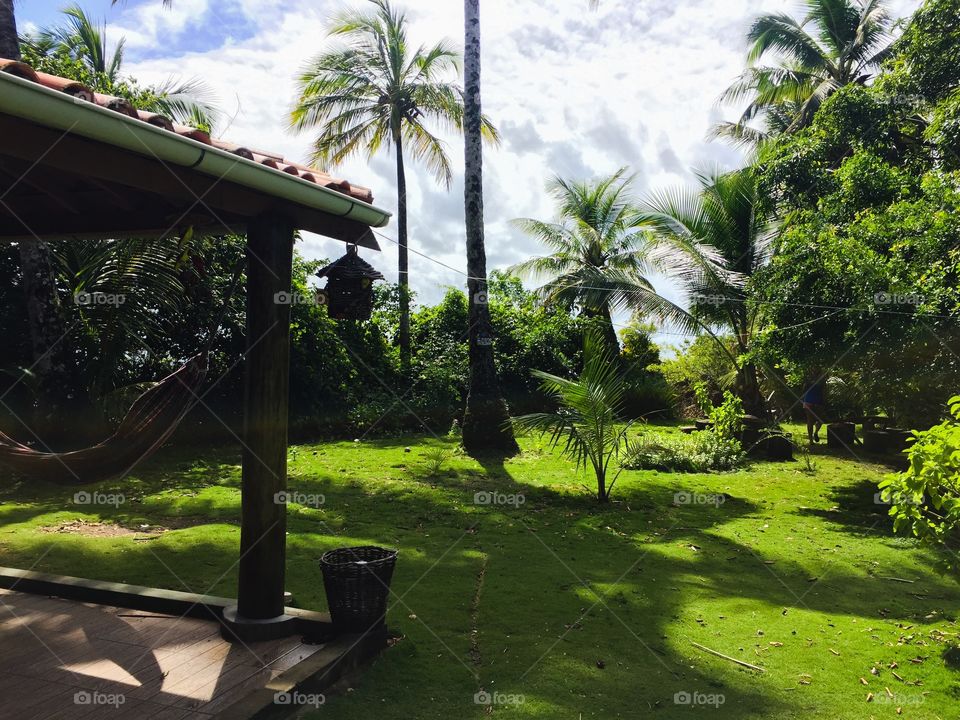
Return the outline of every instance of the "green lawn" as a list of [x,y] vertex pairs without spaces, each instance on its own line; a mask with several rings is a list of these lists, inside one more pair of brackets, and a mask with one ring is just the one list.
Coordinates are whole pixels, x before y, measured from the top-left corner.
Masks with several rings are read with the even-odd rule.
[[[526,439],[523,455],[506,463],[482,464],[453,453],[436,474],[427,453],[444,443],[431,439],[409,438],[291,447],[291,491],[325,496],[323,508],[290,507],[288,587],[302,607],[325,607],[317,559],[324,550],[346,544],[381,544],[401,548],[388,624],[404,637],[363,673],[351,691],[329,698],[317,718],[481,718],[492,709],[473,700],[480,689],[497,694],[493,713],[530,718],[895,718],[954,718],[960,694],[960,677],[944,656],[957,639],[954,615],[960,596],[956,582],[936,574],[931,553],[892,535],[885,509],[874,504],[875,482],[888,468],[819,453],[814,474],[801,472],[801,463],[760,463],[737,473],[697,475],[624,472],[608,508],[589,497],[574,466]],[[0,564],[227,596],[234,594],[239,537],[239,454],[231,449],[169,453],[148,463],[134,480],[97,487],[101,493],[124,493],[125,504],[92,510],[71,504],[73,489],[0,485]],[[109,521],[137,529],[142,525],[176,527],[155,537],[91,537],[44,531],[80,519]],[[523,505],[478,505],[473,497],[483,490],[525,497]],[[724,496],[722,504],[674,504],[677,492]],[[696,648],[694,642],[766,670],[752,671]],[[721,706],[675,704],[675,694],[686,692]]]

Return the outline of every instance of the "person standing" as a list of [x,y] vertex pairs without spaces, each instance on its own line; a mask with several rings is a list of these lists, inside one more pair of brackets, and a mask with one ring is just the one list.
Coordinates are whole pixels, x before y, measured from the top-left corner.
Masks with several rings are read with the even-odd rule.
[[806,417],[808,439],[810,444],[819,443],[819,433],[823,425],[822,415],[825,403],[826,385],[825,377],[817,373],[813,382],[807,388],[802,398],[802,404]]

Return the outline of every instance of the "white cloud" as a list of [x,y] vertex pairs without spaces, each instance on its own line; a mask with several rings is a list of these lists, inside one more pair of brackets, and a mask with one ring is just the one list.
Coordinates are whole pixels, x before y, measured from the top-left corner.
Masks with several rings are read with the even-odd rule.
[[[503,267],[539,250],[509,225],[509,220],[519,216],[550,217],[553,211],[543,183],[552,175],[597,176],[628,164],[637,173],[640,190],[691,181],[688,168],[717,165],[733,167],[742,160],[736,150],[705,140],[709,127],[719,119],[714,99],[742,68],[745,51],[744,33],[752,16],[770,10],[794,10],[793,4],[766,0],[604,0],[598,13],[587,12],[587,0],[496,0],[483,5],[483,107],[503,132],[503,146],[486,152],[486,218],[489,268]],[[176,0],[172,10],[161,10],[159,2],[132,6],[118,14],[110,32],[128,36],[128,72],[144,81],[158,81],[172,74],[202,77],[218,94],[225,109],[238,111],[226,135],[235,142],[281,152],[301,161],[309,154],[309,137],[289,134],[286,119],[294,93],[294,76],[305,61],[323,48],[327,19],[346,4],[327,0],[310,4],[281,0]],[[412,247],[458,269],[465,267],[462,222],[462,144],[448,138],[458,180],[449,193],[436,185],[422,167],[408,166]],[[462,45],[462,5],[454,0],[422,0],[408,3],[412,39],[425,42],[447,37]],[[355,158],[336,173],[373,188],[379,205],[393,210],[396,202],[392,158],[381,156],[370,162]],[[461,283],[462,276],[416,255],[411,258],[411,279],[422,300],[435,301],[444,286]],[[259,25],[253,38],[218,37],[218,15],[242,11]],[[156,47],[190,47],[184,37],[199,31],[205,35],[203,46],[217,46],[203,52],[176,52],[157,58]],[[343,249],[337,243],[312,236],[302,248],[310,256],[334,256]],[[396,248],[384,240],[382,257],[373,258],[376,265],[395,278]],[[919,5],[919,0],[895,0],[894,10],[904,16]],[[144,47],[151,51],[143,60],[136,59]]]

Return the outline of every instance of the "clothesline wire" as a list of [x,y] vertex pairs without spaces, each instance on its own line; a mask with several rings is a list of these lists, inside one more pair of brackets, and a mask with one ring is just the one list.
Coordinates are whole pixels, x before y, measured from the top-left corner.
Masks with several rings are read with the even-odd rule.
[[[915,319],[927,318],[938,319],[957,319],[956,315],[950,315],[890,310],[861,308],[775,301],[751,300],[720,296],[723,302],[738,303],[745,303],[750,302],[761,305],[781,305],[822,310],[835,311],[826,316],[778,330],[791,329],[822,320],[842,312],[850,312],[863,313],[872,312],[877,314],[896,315],[911,317]],[[443,262],[431,256],[416,250],[408,245],[408,251],[463,276],[468,280],[477,280],[486,281],[486,278],[480,278],[470,277],[467,272]],[[400,242],[376,230],[371,229],[376,235],[398,246]],[[884,295],[891,299],[896,299],[897,294],[884,291],[877,293],[877,296]],[[587,290],[606,290],[606,288],[581,285],[577,287]],[[546,283],[540,287],[566,287],[560,283]],[[626,292],[633,292],[642,293],[647,291],[638,290]],[[680,333],[687,335],[693,335],[697,333]],[[704,296],[710,298],[716,296]]]

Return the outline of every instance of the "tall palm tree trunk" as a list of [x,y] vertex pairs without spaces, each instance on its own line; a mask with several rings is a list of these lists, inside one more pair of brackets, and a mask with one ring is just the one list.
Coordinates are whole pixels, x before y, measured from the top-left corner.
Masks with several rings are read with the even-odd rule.
[[600,335],[606,348],[610,354],[610,358],[618,358],[620,354],[620,346],[609,305],[607,304],[596,308],[588,308],[584,309],[583,314],[595,328]]
[[8,59],[19,60],[20,56],[17,29],[13,5],[13,0],[0,0],[0,57]]
[[410,334],[410,305],[408,259],[407,195],[402,137],[398,129],[393,136],[396,150],[396,161],[398,204],[398,280],[400,292],[399,302],[400,306],[399,341],[402,369],[409,370],[411,359]]
[[[62,398],[72,395],[66,381],[69,375],[63,346],[64,325],[56,292],[51,251],[47,243],[38,237],[18,243],[21,264],[22,284],[28,316],[28,323],[33,361],[32,370],[40,379],[42,413],[39,408],[32,421],[34,430],[46,441],[51,424],[56,424],[57,409],[63,406]],[[13,4],[13,0],[0,0],[0,57],[16,60],[21,58]]]
[[487,453],[512,454],[519,450],[509,422],[509,412],[500,391],[494,360],[492,324],[486,299],[486,259],[484,241],[480,82],[480,43],[479,0],[465,0],[465,53],[464,60],[465,82],[464,105],[465,133],[465,206],[469,317],[469,388],[462,428],[464,448],[472,455]]

